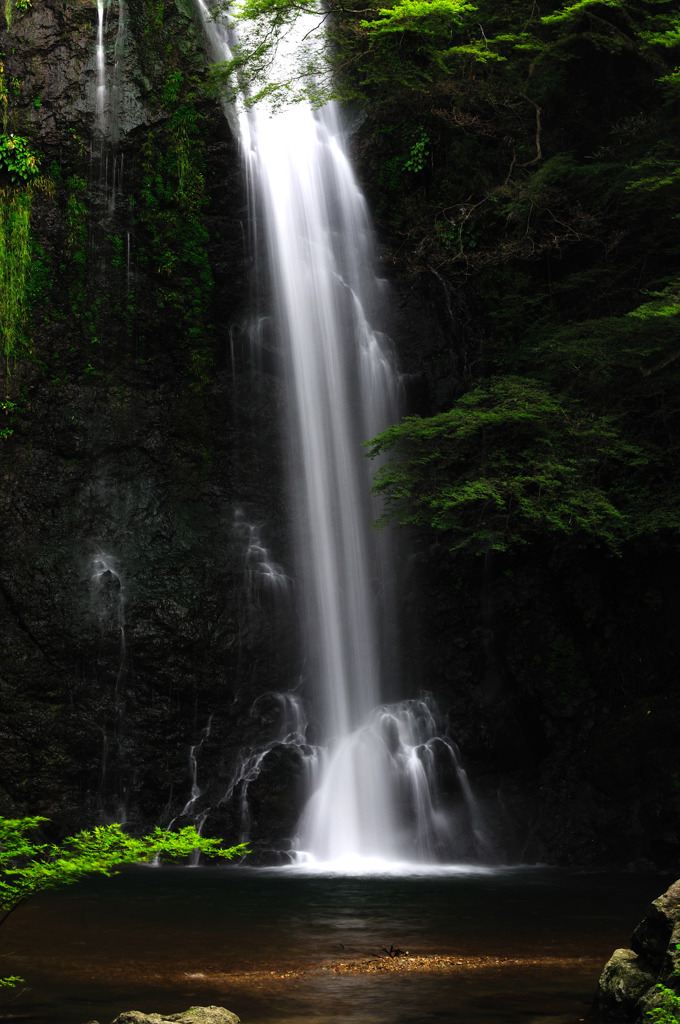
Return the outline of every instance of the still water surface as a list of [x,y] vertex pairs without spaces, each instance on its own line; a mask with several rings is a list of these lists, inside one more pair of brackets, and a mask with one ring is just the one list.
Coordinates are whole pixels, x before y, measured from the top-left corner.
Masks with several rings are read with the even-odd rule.
[[[174,1013],[196,1004],[221,1004],[239,1014],[245,1024],[320,1024],[327,1021],[372,1024],[576,1024],[585,1017],[601,967],[615,947],[625,945],[650,901],[665,889],[669,881],[653,876],[570,874],[544,868],[407,877],[301,875],[234,868],[134,868],[114,878],[93,880],[41,899],[16,912],[4,928],[2,973],[18,973],[30,982],[30,990],[5,1009],[25,1021],[77,1024],[96,1019],[105,1024],[124,1009]],[[337,974],[330,965],[379,952],[385,943],[422,955],[454,955],[463,961],[448,973],[420,972]]]

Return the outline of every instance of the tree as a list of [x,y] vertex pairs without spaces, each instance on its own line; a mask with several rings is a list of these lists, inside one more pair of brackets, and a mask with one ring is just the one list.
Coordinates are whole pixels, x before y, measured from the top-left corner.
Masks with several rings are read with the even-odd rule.
[[643,465],[647,458],[640,448],[623,441],[607,418],[591,415],[576,402],[553,396],[540,382],[514,375],[487,380],[462,397],[450,411],[428,418],[410,416],[369,442],[369,457],[389,456],[375,475],[374,493],[382,495],[387,503],[383,521],[393,516],[401,523],[430,526],[449,533],[452,548],[467,548],[483,552],[526,543],[539,534],[584,535],[616,551],[629,531],[625,495],[616,485],[623,466]]
[[[152,861],[156,859],[173,860],[184,858],[197,850],[208,856],[230,859],[247,853],[247,843],[225,848],[219,839],[201,837],[191,825],[171,834],[158,826],[150,835],[134,837],[126,833],[120,824],[105,825],[82,831],[66,839],[59,845],[43,841],[38,834],[39,827],[48,819],[37,816],[20,819],[0,818],[0,927],[15,910],[37,894],[74,883],[89,875],[100,874],[108,877],[116,873],[119,865]],[[0,986],[12,986],[23,981],[18,976],[0,978]]]

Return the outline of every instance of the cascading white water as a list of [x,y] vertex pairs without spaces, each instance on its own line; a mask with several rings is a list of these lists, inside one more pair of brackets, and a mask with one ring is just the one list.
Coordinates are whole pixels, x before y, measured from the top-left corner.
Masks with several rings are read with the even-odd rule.
[[97,16],[96,59],[96,126],[98,134],[104,134],[106,98],[106,76],[104,34],[104,27],[106,4],[105,0],[97,0]]
[[[374,772],[386,780],[388,806],[391,810],[390,832],[379,840],[374,835],[375,823],[367,816],[371,806],[360,806],[360,816],[357,822],[371,839],[368,849],[379,849],[383,858],[433,864],[453,857],[461,861],[477,860],[491,851],[483,819],[454,744],[442,735],[433,701],[426,695],[418,699],[377,707],[360,727],[341,741],[336,750],[322,765],[320,782],[305,811],[304,831],[310,836],[310,847],[323,862],[338,861],[346,866],[362,866],[356,852],[361,843],[348,827],[342,815],[327,814],[326,808],[338,805],[342,808],[347,779],[359,770]],[[457,795],[458,811],[454,819],[441,800],[441,782],[445,775],[447,779],[447,789]]]
[[117,11],[115,35],[111,48],[111,42],[107,44],[109,13],[112,6],[112,0],[96,0],[97,8],[97,28],[95,50],[95,136],[100,146],[107,143],[114,146],[118,143],[119,129],[120,85],[121,67],[127,29],[125,0],[117,0]]
[[[335,112],[331,107],[316,115],[303,104],[272,117],[259,109],[247,119],[244,146],[248,171],[261,204],[277,308],[276,323],[287,352],[297,556],[306,602],[306,626],[315,704],[321,720],[321,743],[335,748],[317,796],[302,821],[301,848],[316,857],[395,857],[395,817],[388,768],[374,744],[349,740],[380,701],[383,693],[378,625],[372,580],[379,567],[377,544],[371,529],[370,485],[361,443],[396,417],[397,378],[387,351],[368,319],[379,306],[379,288],[371,258],[371,239],[363,202],[343,149]],[[341,783],[326,794],[328,779],[341,776]]]
[[[296,536],[297,574],[304,591],[311,702],[320,721],[320,755],[306,759],[317,784],[300,823],[299,857],[306,862],[343,860],[354,865],[378,860],[435,859],[446,847],[451,829],[435,796],[437,772],[432,770],[435,731],[433,714],[422,702],[382,705],[395,688],[382,624],[391,617],[388,542],[370,526],[377,513],[370,497],[370,473],[361,445],[398,418],[398,378],[387,338],[379,331],[383,287],[376,274],[372,237],[364,201],[347,158],[337,112],[332,104],[317,112],[303,102],[273,115],[259,107],[237,115],[232,107],[225,111],[239,136],[259,233],[265,238],[267,269],[275,304],[270,312],[284,352],[289,404],[290,478]],[[195,0],[215,61],[230,59],[228,31],[212,19],[206,0]],[[267,746],[245,757],[236,785],[255,777]],[[444,744],[456,772],[458,767],[453,746]],[[298,728],[286,742],[306,743]]]
[[[115,214],[124,170],[124,159],[118,148],[120,128],[121,70],[127,30],[125,0],[97,0],[97,26],[95,50],[95,109],[94,142],[91,154],[90,191],[95,214],[91,234],[91,256],[93,265],[101,271],[104,265],[104,241],[105,229]],[[110,29],[111,9],[117,6],[115,36],[112,40]],[[130,239],[127,235],[127,264],[129,269],[129,251]],[[126,291],[129,291],[129,271]]]

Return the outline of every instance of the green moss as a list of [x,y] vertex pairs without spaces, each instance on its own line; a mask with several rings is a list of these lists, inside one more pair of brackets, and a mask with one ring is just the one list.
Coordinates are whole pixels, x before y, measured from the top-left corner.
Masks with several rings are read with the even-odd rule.
[[[196,385],[205,382],[212,359],[209,324],[207,320],[213,285],[212,271],[207,253],[209,236],[202,217],[206,202],[204,146],[201,137],[201,119],[192,96],[188,94],[176,107],[164,126],[149,134],[142,150],[142,178],[136,208],[138,248],[138,263],[154,283],[156,308],[161,318],[167,318],[180,346],[188,351],[190,372]],[[181,76],[170,75],[164,93],[170,102],[184,83]]]
[[30,232],[30,220],[32,205],[32,193],[28,190],[7,189],[0,192],[0,350],[8,368],[10,363],[26,345],[25,324],[27,313],[27,287],[31,257]]
[[88,239],[87,218],[88,212],[85,200],[87,189],[87,181],[77,175],[67,179],[66,218],[67,233],[66,250],[71,271],[69,294],[72,312],[78,317],[84,308],[87,294],[87,243]]
[[8,108],[9,96],[4,73],[4,66],[1,60],[0,63],[0,117],[2,121],[3,133],[6,133],[8,120]]

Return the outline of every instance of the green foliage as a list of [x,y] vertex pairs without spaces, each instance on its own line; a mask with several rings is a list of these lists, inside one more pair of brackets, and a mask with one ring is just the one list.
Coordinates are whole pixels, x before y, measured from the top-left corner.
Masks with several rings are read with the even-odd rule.
[[645,1012],[645,1018],[648,1024],[678,1024],[680,1021],[680,997],[671,989],[663,985],[657,984],[654,989],[661,997],[660,1005]]
[[179,102],[182,87],[184,83],[184,76],[180,70],[175,70],[168,74],[165,82],[162,96],[164,105],[171,107],[175,105]]
[[15,987],[16,985],[24,982],[24,979],[19,976],[12,975],[0,979],[0,988],[5,987]]
[[22,12],[28,10],[32,5],[32,0],[5,0],[5,6],[4,10],[7,29],[9,31],[11,30],[12,18],[12,13],[13,7]]
[[30,220],[32,205],[32,195],[30,191],[10,190],[0,191],[0,350],[7,366],[19,353],[25,342],[24,326],[27,313],[27,288],[31,258],[30,235]]
[[[197,850],[207,856],[230,859],[247,853],[246,844],[225,848],[219,840],[201,837],[192,826],[173,833],[167,832],[158,827],[150,834],[139,838],[127,834],[119,824],[100,826],[79,833],[66,839],[58,846],[41,839],[36,833],[47,819],[37,816],[20,819],[0,818],[0,925],[19,907],[37,894],[74,883],[92,874],[112,876],[120,865],[152,861],[156,859],[173,860],[185,858]],[[11,984],[22,979],[4,978],[4,984]]]
[[12,135],[2,134],[0,138],[0,174],[6,175],[13,184],[26,183],[37,177],[39,170],[38,159],[30,149],[28,141],[24,138]]
[[147,7],[148,7],[149,21],[145,29],[145,34],[150,34],[161,30],[163,26],[164,4],[164,0],[148,0]]
[[419,126],[407,156],[403,163],[404,170],[416,174],[424,169],[429,152],[428,146],[430,142],[430,138],[423,126]]
[[369,457],[391,456],[376,473],[374,491],[385,498],[387,509],[383,521],[394,515],[403,524],[428,525],[451,534],[453,547],[470,547],[478,551],[501,550],[544,533],[588,536],[617,552],[626,534],[625,501],[616,489],[616,475],[624,464],[645,464],[642,451],[622,441],[607,419],[587,413],[576,403],[552,395],[536,380],[507,376],[488,380],[461,398],[450,411],[430,418],[409,417],[371,441]]
[[466,25],[479,12],[477,7],[462,0],[403,0],[390,8],[383,8],[378,11],[378,17],[370,21],[361,21],[362,27],[367,28],[370,35],[379,36],[389,33],[411,31],[427,36],[438,36],[443,32],[449,33]]
[[[533,0],[399,0],[374,8],[341,0],[330,0],[327,17],[316,17],[306,0],[247,0],[231,15],[246,25],[245,43],[225,72],[256,101],[272,88],[298,96],[310,79],[333,82],[334,94],[365,105],[365,131],[378,172],[369,179],[373,206],[407,273],[440,273],[464,286],[471,316],[485,339],[479,373],[489,376],[451,409],[429,420],[409,419],[373,441],[372,453],[393,456],[378,472],[376,487],[399,520],[446,530],[456,543],[480,550],[530,542],[544,535],[587,538],[616,552],[627,541],[663,531],[680,537],[680,291],[680,176],[678,172],[680,15],[671,0],[582,0],[536,4]],[[276,51],[298,17],[308,33],[328,29],[333,43],[316,62],[296,58],[294,70],[276,75]]]
[[[332,66],[324,49],[318,46],[318,35],[325,27],[332,10],[320,15],[317,5],[308,0],[245,0],[237,5],[227,1],[212,6],[212,15],[217,20],[223,19],[226,24],[238,22],[238,39],[232,47],[232,59],[213,67],[213,86],[228,101],[238,100],[248,107],[263,101],[274,109],[291,102],[306,100],[318,107],[334,95]],[[297,43],[292,42],[291,30],[298,20],[305,27],[297,35]]]
[[0,428],[0,439],[5,439],[9,437],[13,434],[12,422],[14,417],[24,406],[24,401],[14,401],[7,397],[3,400],[0,400],[0,409],[8,418]]

